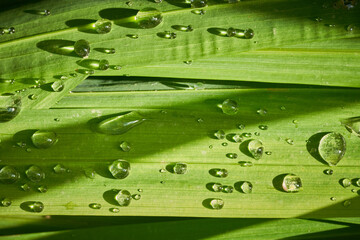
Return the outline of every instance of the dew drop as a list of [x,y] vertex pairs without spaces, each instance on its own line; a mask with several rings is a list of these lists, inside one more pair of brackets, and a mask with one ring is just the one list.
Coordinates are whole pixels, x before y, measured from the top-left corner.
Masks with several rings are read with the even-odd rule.
[[127,3],[126,1],[126,5],[130,7],[133,5],[132,1],[128,1]]
[[343,202],[343,206],[345,207],[349,207],[351,205],[351,201],[349,200],[347,200]]
[[95,209],[101,209],[102,207],[102,205],[98,203],[90,203],[89,206],[90,208]]
[[342,123],[349,132],[353,133],[357,136],[360,137],[360,117],[352,117],[354,118],[349,118],[341,121]]
[[286,109],[286,107],[284,106],[280,106],[280,110],[285,111]]
[[226,99],[222,104],[221,106],[223,113],[229,115],[233,115],[237,114],[237,113],[239,109],[238,110],[238,105],[236,101],[230,99]]
[[76,41],[74,45],[74,52],[79,56],[83,58],[87,58],[89,56],[90,50],[90,46],[89,42],[83,39]]
[[245,125],[243,124],[239,124],[238,127],[241,131],[242,130],[245,128]]
[[299,123],[298,120],[293,120],[292,123],[294,124],[298,124]]
[[49,189],[45,186],[40,186],[36,189],[41,193],[46,193],[48,190]]
[[54,82],[51,85],[52,90],[55,92],[61,92],[64,88],[65,86],[63,81],[62,80],[58,80]]
[[163,0],[154,0],[155,3],[162,3]]
[[109,54],[115,54],[116,52],[115,48],[104,48],[103,51],[104,53]]
[[126,36],[132,39],[138,39],[139,37],[139,35],[137,34],[130,34],[126,35]]
[[352,32],[354,29],[355,28],[354,25],[351,24],[347,26],[346,29],[348,32]]
[[260,133],[259,132],[255,132],[254,135],[256,136],[260,136]]
[[77,77],[77,74],[75,73],[70,73],[69,75],[72,77]]
[[224,142],[220,145],[224,146],[228,146],[228,143],[226,142]]
[[34,94],[32,94],[27,97],[31,100],[36,100],[37,98],[38,97]]
[[360,187],[360,178],[359,178],[354,181],[356,186]]
[[110,32],[112,27],[112,24],[110,20],[104,19],[100,19],[96,21],[92,26],[97,33],[101,34],[105,34]]
[[10,184],[14,183],[20,179],[20,175],[18,171],[14,168],[11,166],[5,166],[1,168],[0,173],[0,180],[1,182],[6,184]]
[[318,149],[319,153],[323,160],[327,162],[330,166],[334,166],[337,165],[344,155],[346,150],[346,142],[344,138],[341,134],[333,132],[332,132],[323,136],[320,141]]
[[241,167],[252,167],[253,165],[254,164],[250,161],[240,161],[239,164]]
[[255,112],[261,116],[265,116],[267,114],[267,110],[262,108],[259,109]]
[[324,174],[328,175],[332,175],[333,174],[333,170],[331,169],[327,169],[323,171],[324,173]]
[[113,177],[117,179],[122,179],[126,178],[129,174],[131,169],[130,168],[130,164],[128,161],[124,160],[115,160],[108,168]]
[[36,201],[32,202],[27,202],[27,206],[26,206],[29,211],[38,213],[42,212],[44,208],[44,204],[41,202]]
[[212,188],[214,192],[220,192],[224,189],[223,188],[222,184],[218,183],[214,183],[211,187]]
[[135,17],[135,19],[140,27],[144,29],[153,28],[157,26],[161,23],[163,19],[162,15],[160,11],[154,8],[144,8],[139,11]]
[[173,168],[174,173],[179,174],[185,174],[187,171],[187,164],[185,163],[176,163]]
[[21,185],[21,189],[26,192],[27,192],[31,190],[31,188],[29,184],[25,183],[26,184]]
[[141,199],[141,195],[139,194],[136,194],[132,195],[132,198],[135,200],[140,200]]
[[105,134],[109,134],[114,135],[123,134],[130,130],[132,128],[140,124],[146,120],[146,119],[137,112],[133,111],[134,112],[130,112],[113,117],[104,120],[98,124],[98,131]]
[[54,172],[57,174],[61,174],[66,172],[67,170],[63,165],[59,164],[57,164],[57,165],[53,167]]
[[119,208],[110,208],[109,211],[113,213],[116,213],[120,212]]
[[235,153],[227,153],[226,156],[231,159],[235,159],[239,156]]
[[191,60],[187,60],[183,62],[186,63],[184,64],[190,65],[194,62]]
[[121,149],[121,150],[125,152],[129,152],[131,150],[131,146],[128,142],[124,141],[119,145]]
[[58,139],[56,133],[48,131],[37,130],[31,137],[32,143],[33,143],[35,147],[42,149],[50,148],[51,147],[57,143]]
[[216,198],[214,200],[213,198],[210,202],[210,205],[212,209],[218,210],[222,209],[224,205],[224,201],[222,199]]
[[351,190],[352,193],[356,193],[357,191],[354,189]]
[[241,135],[247,138],[253,137],[252,136],[252,134],[250,133],[244,133]]
[[161,173],[165,173],[167,171],[163,168],[162,168],[158,171]]
[[15,118],[19,113],[21,109],[21,98],[13,95],[8,95],[10,96],[0,96],[0,122],[7,122]]
[[224,178],[228,176],[228,171],[225,169],[214,169],[214,176],[217,177]]
[[45,179],[45,173],[39,166],[33,165],[32,164],[25,172],[25,173],[28,179],[33,182],[39,182]]
[[324,20],[320,17],[316,17],[313,19],[317,22],[322,22]]
[[294,141],[292,139],[288,138],[286,138],[285,141],[290,145],[294,145]]
[[336,197],[331,197],[330,200],[332,201],[336,201]]
[[128,206],[131,202],[131,197],[132,199],[130,192],[126,190],[120,190],[115,196],[115,200],[117,201],[120,206]]
[[268,126],[266,125],[259,125],[259,129],[262,130],[267,130],[268,128]]
[[234,142],[238,143],[242,142],[243,139],[241,135],[237,134],[234,134],[234,136],[233,134],[231,138]]
[[113,70],[120,70],[123,68],[119,65],[110,65],[109,67]]
[[6,207],[7,207],[11,206],[12,202],[9,198],[2,198],[1,203],[0,201],[1,205],[1,206]]
[[241,185],[240,187],[242,192],[246,194],[248,194],[252,193],[253,186],[252,183],[248,182],[249,181],[244,181]]
[[47,9],[43,10],[40,10],[35,12],[39,15],[41,15],[47,16],[51,15],[51,11]]
[[265,154],[268,155],[272,155],[272,152],[270,151],[266,151]]
[[174,32],[166,31],[164,32],[158,34],[158,35],[164,38],[169,39],[175,39],[177,36],[178,35]]
[[206,10],[200,9],[196,9],[190,12],[197,15],[204,15],[206,12]]
[[345,188],[349,187],[350,185],[351,187],[351,180],[347,178],[343,178],[345,179],[341,179],[341,185]]
[[213,145],[209,145],[209,149],[212,149],[213,147]]
[[224,139],[225,137],[225,132],[223,130],[219,130],[215,132],[214,135],[216,138],[220,140],[220,139]]
[[96,175],[96,171],[92,169],[85,169],[84,172],[85,176],[90,179],[95,179]]
[[206,7],[207,5],[207,0],[184,0],[188,3],[192,5],[190,6],[193,8],[199,8]]
[[262,156],[264,151],[264,147],[261,141],[257,140],[251,140],[248,144],[248,149],[250,153],[253,157],[254,159],[259,160]]
[[302,183],[300,177],[297,176],[293,174],[289,174],[285,175],[282,183],[282,187],[285,192],[291,192],[289,193],[297,192],[301,190],[302,190]]
[[234,188],[231,186],[226,185],[226,187],[224,184],[222,191],[222,192],[227,193],[233,193]]
[[7,31],[8,34],[14,34],[15,32],[15,28],[14,27],[10,27]]
[[143,192],[143,189],[138,189],[138,192]]

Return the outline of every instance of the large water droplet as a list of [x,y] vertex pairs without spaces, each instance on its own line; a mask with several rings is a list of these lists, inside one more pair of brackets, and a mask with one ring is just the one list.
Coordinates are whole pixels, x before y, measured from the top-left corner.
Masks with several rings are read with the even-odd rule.
[[26,175],[30,181],[36,182],[40,182],[41,180],[45,179],[45,173],[39,166],[33,165],[30,167],[25,171]]
[[130,192],[126,190],[120,190],[115,196],[115,200],[117,201],[120,206],[128,206],[131,202],[131,197],[132,199]]
[[187,164],[185,163],[176,163],[173,168],[174,173],[179,174],[185,174],[187,171]]
[[63,81],[62,80],[58,80],[56,81],[51,84],[51,88],[52,88],[54,92],[59,92],[63,90],[65,86]]
[[220,192],[224,189],[223,188],[222,184],[218,183],[214,183],[211,187],[212,188],[214,192]]
[[6,207],[7,207],[11,206],[12,202],[9,198],[3,198],[0,203],[1,203],[1,206]]
[[346,142],[344,138],[341,134],[333,132],[332,132],[323,136],[320,141],[318,149],[319,153],[323,160],[325,160],[330,166],[334,166],[338,164],[338,163],[343,157],[345,153],[346,149]]
[[58,140],[56,133],[48,131],[37,130],[31,137],[32,143],[38,148],[43,148],[41,149],[49,148],[56,144]]
[[214,209],[218,210],[222,209],[224,205],[224,201],[222,199],[216,198],[214,200],[213,198],[210,202],[210,205],[212,209]]
[[15,118],[19,113],[21,109],[21,98],[13,95],[10,95],[6,96],[0,96],[0,122],[6,122],[11,120]]
[[139,26],[144,29],[153,28],[157,26],[162,22],[163,18],[160,11],[154,8],[143,8],[145,9],[141,9],[137,14],[135,18]]
[[42,212],[44,208],[44,204],[42,202],[36,201],[32,201],[34,202],[26,202],[26,207],[28,211],[29,209],[29,211],[38,213]]
[[1,168],[0,173],[0,180],[2,183],[9,184],[15,183],[16,181],[20,179],[20,175],[18,171],[14,168],[10,166],[5,166]]
[[253,157],[254,159],[259,160],[262,156],[264,152],[264,147],[261,141],[257,140],[251,140],[248,144],[248,149],[250,153]]
[[357,136],[360,137],[360,117],[352,117],[354,118],[350,118],[343,120],[342,119],[342,123],[346,128],[347,130],[353,133]]
[[76,41],[74,45],[74,52],[79,56],[83,58],[87,58],[89,56],[90,50],[90,46],[89,42],[83,39]]
[[223,130],[219,130],[215,132],[214,135],[217,139],[224,139],[225,137],[225,132]]
[[253,186],[252,183],[248,182],[249,181],[244,181],[241,185],[240,187],[242,192],[248,194],[252,193]]
[[344,179],[340,179],[342,180],[340,181],[342,186],[345,188],[349,187],[350,185],[351,187],[351,180],[347,178],[342,178]]
[[238,105],[236,101],[230,99],[226,99],[222,104],[221,106],[223,113],[227,114],[228,115],[234,115],[238,112],[239,108],[238,110]]
[[98,124],[98,131],[102,133],[114,135],[123,134],[130,130],[132,128],[140,124],[146,120],[146,119],[137,112],[133,111],[134,112],[130,112],[117,116],[106,119]]
[[111,30],[112,24],[110,20],[104,19],[100,19],[96,21],[92,26],[97,33],[104,34],[109,33]]
[[284,191],[289,192],[297,192],[301,190],[302,190],[302,183],[300,177],[297,176],[293,174],[288,174],[286,175],[285,175],[282,183],[282,187]]
[[89,207],[93,209],[101,209],[102,207],[102,205],[98,203],[93,203],[89,204]]
[[115,160],[108,168],[113,177],[118,179],[122,179],[126,178],[129,174],[131,169],[130,168],[130,164],[128,161],[124,160]]

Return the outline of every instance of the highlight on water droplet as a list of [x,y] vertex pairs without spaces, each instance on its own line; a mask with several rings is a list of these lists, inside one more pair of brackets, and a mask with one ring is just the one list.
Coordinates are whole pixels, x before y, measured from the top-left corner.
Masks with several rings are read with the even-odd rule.
[[337,200],[336,197],[331,197],[330,200],[332,201],[336,201]]
[[218,210],[222,209],[224,205],[224,201],[222,199],[218,198],[215,198],[210,201],[210,205],[212,209]]
[[302,190],[302,183],[301,178],[294,174],[288,174],[284,176],[282,184],[282,187],[285,192],[293,193],[298,192],[301,190]]
[[238,110],[238,105],[236,101],[230,99],[226,99],[222,104],[221,106],[223,113],[229,115],[233,115],[237,114],[237,113],[239,109]]
[[131,150],[131,146],[128,142],[124,141],[123,142],[122,141],[120,145],[119,145],[121,150],[125,152],[129,152]]
[[4,197],[6,198],[2,198],[0,203],[2,207],[7,207],[11,206],[12,202],[12,200],[8,198]]
[[45,179],[45,173],[39,166],[33,165],[32,164],[25,172],[25,173],[28,179],[33,182],[39,182]]
[[187,173],[187,164],[185,163],[176,163],[173,168],[174,173],[179,174],[183,174]]
[[223,139],[225,138],[225,132],[224,131],[220,129],[221,130],[219,130],[214,133],[215,138],[220,139],[218,140]]
[[268,128],[268,126],[266,125],[259,125],[259,129],[262,130],[267,130]]
[[186,3],[190,4],[192,8],[199,8],[206,7],[207,5],[207,0],[185,0]]
[[322,137],[319,143],[318,150],[319,154],[323,160],[327,162],[330,166],[336,166],[343,157],[345,153],[346,149],[346,142],[344,138],[341,134],[333,132],[327,134]]
[[360,117],[353,117],[351,118],[343,119],[341,122],[345,127],[348,131],[354,134],[359,137],[360,137]]
[[144,8],[139,11],[135,17],[136,22],[138,23],[139,27],[144,29],[153,28],[157,26],[161,23],[163,19],[162,15],[160,11],[154,8]]
[[227,153],[226,156],[231,159],[235,159],[239,156],[235,153]]
[[110,32],[112,27],[112,22],[110,20],[104,19],[98,19],[93,25],[92,23],[92,27],[97,33],[101,34],[105,34]]
[[34,132],[32,136],[31,137],[32,143],[33,143],[35,147],[42,149],[50,148],[58,142],[58,140],[57,136],[55,132],[39,130],[35,132]]
[[115,195],[115,199],[120,206],[124,206],[124,207],[129,205],[131,202],[132,197],[131,196],[130,192],[126,190],[119,190],[117,194]]
[[196,10],[192,10],[191,13],[198,15],[204,15],[206,12],[206,10],[202,9],[194,9]]
[[341,185],[345,188],[352,186],[351,185],[351,180],[347,178],[344,178],[340,180]]
[[184,25],[173,25],[172,28],[179,31],[186,32],[192,32],[193,30],[193,26],[191,25],[186,25],[188,26]]
[[64,88],[65,86],[63,81],[61,80],[57,80],[51,84],[51,87],[54,92],[61,92]]
[[94,50],[95,50],[102,53],[109,54],[115,54],[116,52],[115,48],[94,48]]
[[224,169],[214,168],[216,169],[210,169],[209,172],[212,176],[222,178],[224,178],[228,176],[228,170]]
[[220,145],[224,146],[228,146],[228,143],[226,142],[224,142]]
[[131,169],[130,167],[130,163],[128,161],[124,160],[115,160],[108,168],[113,177],[117,179],[122,179],[126,178],[129,174]]
[[252,167],[253,165],[254,164],[250,161],[240,161],[238,162],[241,167]]
[[13,95],[7,95],[3,96],[0,96],[0,122],[7,122],[13,119],[20,113],[21,107],[21,98],[17,96]]
[[261,141],[255,139],[250,141],[249,141],[248,145],[248,149],[250,153],[253,157],[254,159],[259,160],[262,156],[264,152],[264,147]]
[[90,208],[95,209],[101,209],[102,207],[103,206],[99,203],[90,203],[89,206]]
[[254,31],[251,29],[250,28],[242,30],[240,29],[236,29],[231,27],[226,30],[226,36],[230,37],[234,37],[246,39],[250,39],[254,37]]
[[270,151],[266,151],[265,154],[268,155],[272,155],[272,152]]
[[86,169],[84,169],[84,174],[87,178],[91,179],[95,179],[96,175],[96,171],[94,169],[88,168]]
[[0,171],[0,180],[1,182],[6,184],[10,184],[14,183],[20,179],[20,174],[14,167],[10,166],[7,165],[7,166],[2,167]]
[[132,39],[138,39],[139,37],[139,35],[137,34],[127,34],[126,36]]
[[76,41],[74,45],[74,52],[79,56],[83,58],[87,58],[89,56],[90,50],[90,46],[89,42],[83,39]]
[[134,127],[137,126],[145,121],[146,119],[137,112],[135,111],[131,111],[133,112],[127,112],[114,117],[111,117],[100,122],[97,126],[97,130],[102,133],[114,135],[123,134],[127,132]]
[[61,174],[67,172],[67,169],[61,164],[57,164],[57,165],[53,167],[54,172],[57,174]]
[[109,211],[113,213],[117,213],[121,211],[120,210],[119,208],[109,208]]

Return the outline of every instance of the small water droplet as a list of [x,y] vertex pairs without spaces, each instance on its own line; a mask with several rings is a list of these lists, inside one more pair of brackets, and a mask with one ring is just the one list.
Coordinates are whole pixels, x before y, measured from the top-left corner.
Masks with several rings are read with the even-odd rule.
[[62,80],[58,80],[56,81],[51,84],[51,88],[52,88],[54,92],[61,92],[64,88],[65,86],[63,81]]
[[202,9],[194,9],[196,10],[192,10],[191,13],[198,15],[204,15],[206,12],[206,10]]
[[267,114],[267,110],[262,108],[261,108],[256,111],[258,115],[259,114],[261,116],[265,116]]
[[92,26],[95,31],[100,34],[105,34],[110,32],[112,27],[112,24],[110,20],[104,19],[100,19],[96,21]]
[[280,109],[280,110],[285,111],[286,109],[286,107],[285,106],[281,106]]
[[135,17],[135,19],[140,27],[145,29],[152,28],[156,27],[157,26],[161,23],[163,19],[162,15],[160,11],[154,8],[144,8],[139,11]]
[[218,210],[222,209],[224,205],[224,201],[222,199],[216,198],[214,200],[213,198],[210,202],[210,205],[212,209]]
[[268,126],[266,125],[259,125],[259,129],[263,130],[267,130],[268,128]]
[[214,192],[220,192],[224,189],[223,188],[222,184],[218,183],[214,183],[211,187],[212,188]]
[[90,208],[95,209],[101,209],[102,207],[102,205],[98,203],[90,203],[89,206]]
[[119,146],[120,146],[121,150],[125,152],[129,152],[131,149],[131,145],[127,142],[123,141]]
[[231,159],[235,159],[239,156],[235,153],[227,153],[226,156]]
[[98,124],[98,131],[102,133],[107,134],[116,135],[125,133],[131,129],[132,128],[140,124],[146,120],[146,119],[137,112],[133,111],[134,112],[130,112],[113,117],[104,120]]
[[186,63],[184,64],[190,65],[194,62],[191,60],[187,60],[183,62]]
[[209,145],[209,149],[212,149],[213,147],[213,145]]
[[238,127],[241,131],[242,130],[245,128],[245,125],[243,124],[239,124]]
[[103,53],[110,54],[115,54],[116,52],[115,48],[103,48],[102,51]]
[[230,27],[232,28],[228,28],[226,32],[226,36],[231,37],[235,37],[247,39],[250,39],[254,37],[254,31],[251,29],[244,29],[246,30],[237,29]]
[[355,27],[353,24],[351,24],[347,26],[346,29],[348,32],[353,32],[353,31]]
[[33,182],[39,182],[45,179],[45,173],[39,166],[33,165],[32,166],[28,168],[25,172],[28,179]]
[[185,0],[185,2],[191,4],[191,7],[194,8],[199,8],[206,7],[207,5],[207,0]]
[[229,115],[233,115],[237,114],[237,113],[239,109],[238,110],[238,105],[236,101],[230,99],[226,99],[222,104],[221,106],[223,113]]
[[165,184],[165,181],[160,181],[161,184]]
[[342,120],[341,122],[349,132],[353,133],[357,136],[360,137],[360,117],[352,117],[354,118],[350,118]]
[[260,136],[260,132],[255,132],[254,135],[256,136]]
[[176,163],[173,168],[174,173],[179,174],[185,174],[187,171],[187,164],[185,163]]
[[252,155],[254,159],[259,160],[262,156],[264,151],[264,147],[261,141],[257,140],[251,140],[248,144],[248,149],[251,154]]
[[343,202],[343,206],[345,207],[349,207],[351,205],[351,201],[349,200],[347,200]]
[[253,137],[252,136],[252,134],[250,133],[244,133],[241,135],[247,138]]
[[163,0],[154,0],[155,3],[162,3]]
[[336,27],[336,25],[334,24],[325,24],[325,26],[332,28]]
[[74,52],[79,56],[83,58],[87,58],[89,56],[90,50],[90,46],[89,42],[83,39],[76,41],[74,45]]
[[110,208],[109,211],[113,213],[116,213],[120,212],[119,208]]
[[0,96],[0,122],[7,122],[15,118],[19,113],[21,109],[21,98],[17,97],[13,95],[9,95],[5,96]]
[[203,123],[205,121],[201,118],[198,118],[197,121],[199,123]]
[[226,142],[224,142],[220,145],[224,146],[228,146],[228,143]]
[[354,189],[352,189],[351,192],[355,193],[358,192]]
[[27,202],[27,209],[29,209],[29,211],[38,213],[42,212],[44,208],[44,204],[41,202],[36,201],[34,202]]
[[11,206],[12,202],[9,198],[2,198],[1,203],[0,201],[1,205],[1,206],[6,207],[7,207]]
[[117,179],[122,179],[126,178],[129,174],[131,169],[130,168],[130,164],[128,161],[124,160],[115,160],[108,168],[113,177]]
[[131,7],[133,4],[133,2],[131,1],[127,1],[126,4],[127,6]]
[[360,187],[360,178],[356,179],[355,178],[355,182],[354,180],[356,186]]
[[285,141],[290,145],[294,145],[294,141],[292,139],[288,138],[286,138]]
[[231,136],[231,138],[234,142],[238,143],[242,142],[243,138],[242,139],[241,135],[237,134],[235,134]]
[[37,130],[31,137],[32,142],[35,146],[36,147],[42,149],[49,148],[56,144],[58,140],[56,133],[48,131]]
[[298,124],[298,120],[293,120],[292,123],[294,124]]
[[219,130],[215,132],[214,135],[216,138],[220,140],[220,139],[224,139],[225,137],[225,132],[223,130]]
[[345,178],[341,180],[341,185],[345,188],[346,188],[350,186],[351,186],[351,180],[347,178]]
[[140,200],[141,199],[141,195],[139,194],[136,194],[132,195],[132,198],[135,200]]
[[115,200],[117,201],[120,206],[128,206],[131,202],[131,195],[129,191],[125,190],[120,190],[115,196]]
[[282,183],[282,187],[285,192],[289,192],[292,193],[297,192],[301,190],[302,190],[302,183],[300,177],[299,177],[294,174],[289,174],[285,175]]
[[214,176],[217,177],[224,178],[228,176],[228,170],[224,169],[214,169]]
[[138,39],[139,37],[139,35],[137,34],[127,34],[126,36],[132,39]]
[[331,169],[326,169],[325,171],[324,169],[324,174],[328,175],[332,175],[333,174],[333,170]]
[[266,151],[265,154],[268,155],[272,155],[272,152],[270,151]]
[[138,189],[138,192],[143,192],[143,189]]
[[27,192],[31,190],[30,184],[29,186],[26,182],[25,184],[21,185],[21,188],[22,190]]
[[38,97],[34,94],[31,94],[27,97],[31,100],[36,100],[37,98]]
[[7,33],[10,34],[14,34],[15,32],[15,28],[13,27],[11,27],[7,29]]
[[242,192],[248,194],[252,193],[253,186],[252,183],[248,182],[249,181],[245,181],[241,184],[241,188],[240,186]]
[[331,197],[330,200],[332,201],[336,201],[336,197]]
[[175,39],[177,36],[178,35],[174,32],[166,31],[164,32],[158,33],[159,36],[163,38],[170,39]]
[[56,174],[61,174],[66,172],[67,170],[63,165],[59,164],[57,164],[53,169]]
[[120,70],[123,68],[119,65],[110,65],[109,67],[113,70]]
[[240,161],[239,164],[241,167],[252,167],[253,165],[254,164],[250,161]]
[[92,169],[85,169],[84,172],[85,176],[90,179],[95,179],[96,173],[96,171]]
[[227,193],[233,193],[234,188],[231,186],[226,186],[228,185],[225,186],[224,184],[222,192]]
[[10,184],[14,183],[20,179],[20,175],[18,171],[14,168],[11,166],[5,166],[1,168],[0,173],[0,180],[1,182],[6,184]]
[[316,17],[313,19],[317,22],[322,22],[324,20],[320,17]]
[[75,73],[70,73],[69,75],[72,77],[77,77],[77,74]]
[[319,153],[323,160],[327,162],[330,166],[334,166],[338,164],[338,163],[343,157],[345,153],[346,149],[346,142],[344,138],[341,134],[333,132],[332,132],[323,136],[320,140],[318,149]]
[[45,186],[40,186],[37,188],[40,193],[46,193],[48,190],[49,189]]

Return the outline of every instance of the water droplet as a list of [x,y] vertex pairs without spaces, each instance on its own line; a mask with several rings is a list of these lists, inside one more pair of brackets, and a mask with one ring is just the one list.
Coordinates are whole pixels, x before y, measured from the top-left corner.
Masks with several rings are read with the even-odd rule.
[[332,175],[333,174],[333,170],[331,169],[326,169],[325,171],[324,169],[324,174],[328,175]]
[[66,172],[67,170],[63,165],[59,164],[57,164],[53,169],[56,174],[61,174]]
[[32,94],[27,97],[31,100],[36,100],[37,98],[38,97],[34,94]]
[[112,27],[112,24],[110,20],[104,19],[100,19],[96,21],[92,26],[95,30],[97,33],[101,34],[105,34],[110,32]]
[[212,149],[213,147],[213,145],[209,145],[209,149]]
[[168,39],[174,39],[178,36],[177,35],[175,32],[165,31],[166,32],[158,33],[158,34],[160,37]]
[[238,105],[236,101],[230,99],[226,99],[222,104],[221,106],[223,113],[227,114],[228,115],[234,115],[238,112],[239,108],[238,110]]
[[345,178],[341,180],[341,185],[345,188],[346,188],[350,186],[351,186],[351,180],[347,178]]
[[37,130],[31,137],[32,142],[35,146],[35,147],[43,149],[52,147],[52,146],[56,144],[58,140],[56,133],[48,131]]
[[256,111],[258,115],[259,114],[261,116],[265,116],[267,114],[267,110],[262,108],[261,108]]
[[120,190],[115,196],[115,200],[117,201],[120,206],[128,206],[131,202],[131,195],[129,191],[125,190]]
[[245,128],[245,125],[241,124],[239,124],[238,127],[241,131],[242,130]]
[[266,151],[265,154],[268,155],[272,155],[272,152],[270,151]]
[[82,74],[89,75],[91,75],[95,73],[95,71],[94,70],[86,69],[77,69],[76,71]]
[[67,76],[63,75],[62,75],[58,78],[61,80],[67,80],[69,78]]
[[129,152],[131,149],[131,147],[129,143],[124,141],[119,145],[121,149],[121,150],[125,152]]
[[264,147],[261,141],[257,140],[251,140],[248,144],[248,149],[251,154],[252,155],[254,159],[259,160],[262,156],[264,151]]
[[228,185],[225,186],[224,184],[222,191],[222,192],[227,193],[232,193],[234,189],[232,186],[226,186]]
[[49,189],[45,186],[40,186],[37,188],[40,193],[46,193],[48,190]]
[[54,92],[61,92],[64,88],[65,86],[62,80],[58,80],[54,82],[53,82],[51,86],[51,88],[52,88]]
[[349,118],[341,121],[342,123],[349,132],[353,133],[357,136],[360,137],[360,117],[352,117],[354,118]]
[[280,110],[285,111],[286,109],[286,107],[285,106],[281,106],[280,109]]
[[325,160],[330,166],[334,166],[338,164],[338,163],[343,157],[345,153],[346,149],[346,142],[344,138],[341,134],[333,132],[332,132],[323,136],[320,141],[318,149],[319,153],[323,160]]
[[302,190],[302,183],[300,177],[297,176],[293,174],[289,174],[285,175],[282,183],[282,187],[285,192],[291,192],[289,193],[297,192],[301,190]]
[[162,3],[163,0],[154,0],[155,3]]
[[197,15],[204,15],[206,12],[206,10],[200,9],[196,9],[190,12]]
[[298,120],[293,120],[292,123],[294,124],[298,124]]
[[348,32],[352,32],[354,30],[355,26],[351,24],[347,26],[346,29]]
[[123,68],[119,65],[110,65],[109,67],[113,70],[120,70]]
[[235,153],[227,153],[226,156],[231,159],[235,159],[239,156]]
[[26,147],[26,143],[22,141],[18,142],[17,141],[16,145],[21,148],[25,148]]
[[224,146],[228,146],[228,143],[226,142],[224,142],[220,145]]
[[193,8],[199,8],[206,7],[207,5],[207,0],[184,0],[188,3],[192,5],[190,6]]
[[210,205],[212,208],[213,209],[219,210],[223,208],[224,204],[224,201],[222,199],[216,198],[214,200],[213,198],[210,202]]
[[25,184],[21,185],[21,189],[24,189],[22,190],[27,192],[31,190],[30,184],[29,186],[26,182]]
[[154,8],[144,8],[139,11],[136,16],[135,19],[140,27],[145,29],[152,28],[156,27],[157,26],[162,22],[163,18],[160,11]]
[[11,27],[7,30],[8,34],[14,34],[15,32],[15,28],[13,27]]
[[220,192],[224,189],[223,188],[222,184],[218,183],[214,183],[211,187],[212,188],[214,192]]
[[268,126],[266,125],[259,125],[259,129],[263,130],[267,130],[268,128]]
[[183,62],[186,63],[184,64],[190,65],[194,62],[191,60],[187,60]]
[[130,34],[126,35],[126,36],[132,39],[138,39],[139,37],[139,35],[137,34]]
[[225,132],[223,130],[219,130],[215,132],[214,135],[217,139],[224,139],[225,137]]
[[255,132],[254,135],[256,136],[260,136],[260,133],[259,132]]
[[356,186],[360,187],[360,178],[359,178],[354,181]]
[[92,169],[85,169],[84,172],[85,176],[90,179],[95,179],[96,173],[96,171]]
[[334,24],[326,24],[325,26],[332,28],[336,27],[336,25]]
[[240,161],[239,164],[241,167],[252,167],[253,165],[253,163],[249,161]]
[[1,206],[6,207],[7,207],[11,206],[12,202],[9,198],[3,198],[0,203],[1,203]]
[[109,67],[109,62],[107,60],[103,59],[99,61],[98,66],[98,70],[107,70]]
[[324,20],[320,17],[316,17],[313,19],[317,22],[322,22]]
[[224,178],[228,176],[228,171],[225,169],[214,169],[214,176],[217,177]]
[[130,164],[128,161],[124,160],[115,160],[108,168],[114,178],[118,179],[122,179],[126,178],[129,174],[131,169],[130,168]]
[[40,10],[35,12],[39,15],[49,16],[51,13],[51,11],[46,9],[44,10]]
[[165,184],[165,181],[160,181],[161,184]]
[[332,201],[336,201],[336,197],[331,197],[330,200]]
[[39,166],[33,165],[32,166],[28,168],[25,172],[28,179],[33,182],[39,182],[44,179],[45,179],[45,173]]
[[74,52],[79,56],[83,58],[87,58],[89,56],[90,50],[90,46],[89,42],[83,39],[76,41],[74,45]]
[[246,181],[245,181],[241,184],[241,188],[240,186],[242,192],[246,194],[248,194],[252,193],[253,186],[250,182]]
[[343,202],[343,206],[345,207],[349,207],[351,205],[351,201],[349,200],[347,200]]
[[198,118],[197,121],[199,123],[203,123],[205,121],[201,118]]
[[185,163],[176,163],[173,168],[174,173],[179,174],[185,174],[187,171],[187,164]]
[[228,28],[226,32],[226,34],[228,37],[232,37],[236,35],[236,29],[235,29],[231,27],[232,28]]
[[109,211],[113,213],[117,213],[120,212],[119,208],[109,208]]
[[285,141],[290,145],[294,145],[294,141],[292,139],[288,138],[286,138]]
[[44,208],[44,204],[41,202],[33,201],[35,202],[27,202],[27,208],[29,211],[38,213],[42,212]]
[[158,171],[161,173],[165,173],[167,171],[163,168],[162,168]]
[[102,51],[103,53],[110,54],[115,54],[116,52],[115,48],[103,48]]
[[15,183],[16,181],[20,179],[20,175],[18,171],[14,168],[10,166],[5,166],[1,168],[0,173],[0,180],[2,183],[9,184]]
[[89,207],[93,209],[101,209],[102,207],[102,205],[98,203],[93,203],[89,204]]
[[138,189],[138,192],[143,192],[143,189]]
[[72,77],[77,77],[77,74],[75,73],[70,73],[69,75]]
[[234,142],[238,143],[242,142],[243,138],[242,139],[241,135],[237,134],[235,134],[231,136],[231,138]]
[[141,195],[139,194],[135,194],[131,197],[135,200],[140,200],[141,199]]
[[138,113],[134,111],[130,112],[106,119],[98,124],[98,131],[105,134],[109,134],[114,135],[123,134],[130,130],[132,128],[140,124],[146,120],[145,118]]
[[11,120],[15,118],[19,113],[21,109],[21,98],[17,97],[14,96],[14,95],[11,95],[7,96],[0,96],[0,122],[6,122]]
[[351,192],[355,193],[358,192],[354,189],[352,189]]

